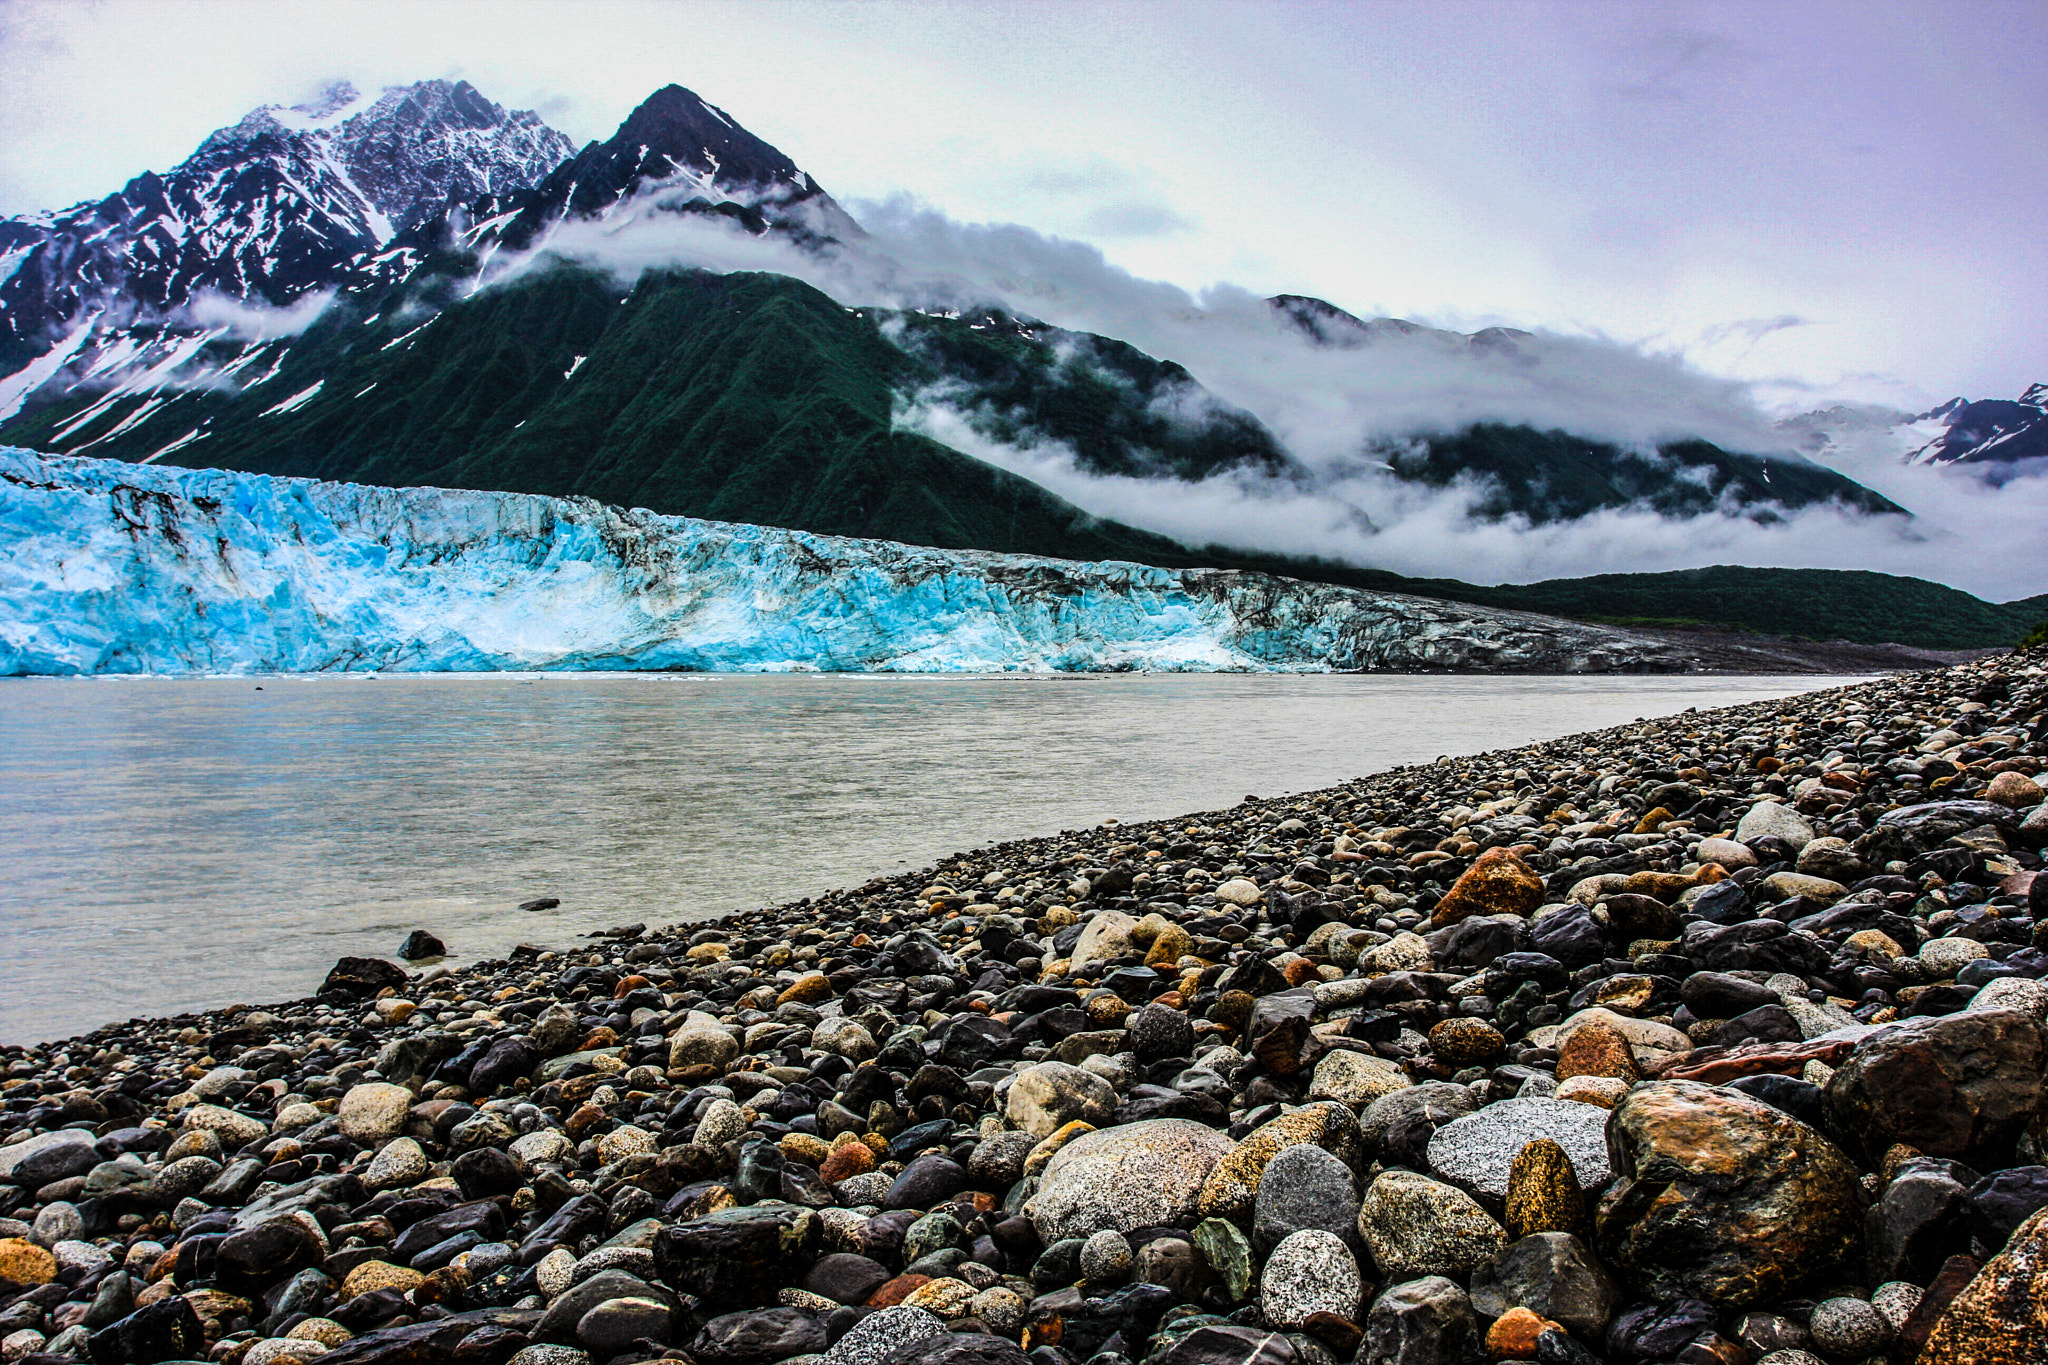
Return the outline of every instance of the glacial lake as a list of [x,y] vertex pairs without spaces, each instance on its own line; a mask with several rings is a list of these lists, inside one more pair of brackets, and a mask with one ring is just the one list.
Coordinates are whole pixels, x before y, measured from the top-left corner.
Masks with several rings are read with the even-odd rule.
[[[1102,822],[1158,818],[1323,787],[1388,767],[1489,750],[1686,710],[1737,704],[1857,681],[1833,677],[1552,677],[1143,675],[1003,677],[500,674],[0,681],[0,937],[0,1042],[67,1037],[108,1021],[306,995],[340,955],[390,956],[414,927],[442,937],[456,962],[502,955],[519,942],[568,947],[581,934],[637,919],[656,925],[775,903],[926,865],[963,848]],[[559,896],[555,910],[518,912],[520,901]]]

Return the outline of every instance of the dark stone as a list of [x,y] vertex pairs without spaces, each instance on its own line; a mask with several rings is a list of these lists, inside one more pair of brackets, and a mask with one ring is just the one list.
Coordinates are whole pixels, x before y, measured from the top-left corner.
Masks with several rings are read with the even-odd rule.
[[1785,972],[1802,977],[1826,972],[1828,964],[1827,952],[1819,943],[1792,933],[1787,925],[1774,919],[1756,919],[1725,926],[1700,921],[1686,926],[1678,951],[1705,969],[1723,972],[1744,971]]
[[1608,957],[1613,946],[1605,930],[1598,922],[1591,907],[1573,903],[1544,917],[1532,924],[1530,936],[1533,949],[1554,958],[1568,968],[1575,970],[1601,961]]
[[771,1206],[727,1209],[659,1231],[653,1248],[662,1280],[715,1306],[733,1305],[773,1298],[773,1290],[791,1284],[809,1267],[819,1234],[816,1215],[804,1208]]
[[353,957],[341,957],[319,987],[318,995],[329,998],[370,999],[387,987],[400,988],[409,980],[402,968],[381,959]]
[[474,1330],[475,1324],[450,1318],[382,1328],[358,1336],[325,1354],[333,1356],[340,1365],[435,1365],[450,1358],[456,1346]]
[[191,1304],[181,1297],[170,1297],[139,1310],[88,1337],[87,1351],[96,1365],[148,1365],[203,1357],[206,1351],[202,1325]]
[[857,1305],[865,1302],[872,1293],[890,1278],[890,1271],[872,1258],[852,1253],[834,1253],[819,1259],[800,1284],[802,1289],[842,1304]]
[[942,1065],[966,1072],[982,1068],[1005,1053],[1011,1043],[1011,1033],[1003,1024],[978,1013],[969,1013],[947,1021],[937,1033],[938,1046],[934,1059]]
[[2002,1250],[2013,1231],[2028,1217],[2048,1203],[2048,1167],[2036,1165],[2013,1168],[1987,1176],[1973,1185],[1968,1192],[1968,1216],[1972,1255],[1980,1260],[1989,1258]]
[[1428,1276],[1396,1285],[1375,1298],[1367,1314],[1364,1343],[1359,1358],[1380,1365],[1459,1365],[1469,1356],[1478,1355],[1484,1332],[1464,1290],[1441,1276]]
[[1160,1058],[1189,1056],[1193,1049],[1194,1031],[1192,1022],[1184,1012],[1152,1002],[1126,1019],[1129,1046],[1141,1061],[1152,1061]]
[[1292,1365],[1299,1357],[1295,1347],[1281,1334],[1251,1327],[1228,1325],[1205,1325],[1186,1335],[1157,1361],[1157,1365]]
[[1823,1095],[1818,1085],[1793,1077],[1772,1072],[1739,1077],[1726,1083],[1723,1088],[1746,1094],[1784,1112],[1823,1133],[1827,1132]]
[[963,1332],[942,1334],[904,1343],[882,1358],[880,1365],[1034,1365],[1031,1359],[1016,1345],[984,1334]]
[[453,1162],[452,1173],[464,1197],[473,1200],[487,1199],[496,1195],[513,1193],[526,1182],[514,1160],[502,1150],[484,1146],[461,1154]]
[[1804,1036],[1796,1020],[1786,1008],[1774,1000],[1727,1021],[1714,1031],[1712,1043],[1719,1046],[1734,1046],[1751,1042],[1799,1042]]
[[539,1051],[529,1039],[514,1036],[494,1043],[469,1072],[467,1083],[472,1096],[488,1096],[503,1086],[530,1076],[543,1060]]
[[1907,1022],[1864,1039],[1839,1066],[1826,1089],[1826,1105],[1835,1131],[1859,1145],[1873,1163],[1894,1143],[1905,1143],[1928,1155],[1959,1158],[1981,1168],[2003,1166],[2012,1146],[2043,1097],[2043,1030],[2030,1017],[2015,1011],[1989,1009]]
[[1969,1191],[1936,1162],[1914,1161],[1902,1167],[1865,1216],[1865,1241],[1872,1284],[1903,1278],[1921,1285],[1934,1275],[1947,1258],[1968,1248]]
[[930,1209],[968,1187],[967,1170],[946,1155],[929,1154],[912,1160],[892,1184],[883,1201],[885,1207],[891,1209]]
[[686,1346],[690,1356],[704,1365],[760,1365],[794,1356],[823,1351],[827,1345],[824,1324],[810,1314],[794,1308],[748,1309],[710,1319]]
[[1359,1203],[1353,1175],[1341,1160],[1311,1142],[1284,1148],[1268,1163],[1255,1197],[1253,1236],[1254,1248],[1263,1256],[1291,1233],[1313,1228],[1330,1232],[1348,1241],[1355,1240]]
[[729,1184],[733,1196],[740,1204],[755,1204],[764,1199],[780,1197],[785,1158],[779,1147],[758,1135],[747,1139],[740,1152],[735,1174]]
[[397,951],[397,956],[406,961],[414,961],[446,955],[447,949],[441,940],[427,931],[416,929],[409,934]]
[[1676,938],[1682,930],[1679,910],[1649,896],[1634,894],[1617,894],[1602,898],[1601,907],[1608,916],[1611,932],[1619,941],[1626,943],[1641,939],[1666,940]]
[[301,1270],[319,1265],[325,1255],[313,1232],[295,1218],[279,1218],[227,1236],[216,1250],[215,1273],[223,1289],[248,1296]]
[[622,1270],[607,1269],[599,1271],[565,1291],[552,1300],[533,1331],[537,1339],[566,1344],[575,1342],[577,1326],[585,1314],[607,1300],[630,1297],[649,1297],[674,1306],[673,1296]]
[[1719,1314],[1712,1304],[1693,1299],[1678,1299],[1636,1307],[1619,1315],[1609,1326],[1605,1339],[1607,1356],[1617,1365],[1638,1365],[1642,1362],[1670,1360],[1701,1334],[1715,1330]]
[[1711,923],[1722,925],[1734,924],[1750,919],[1749,900],[1746,889],[1738,882],[1730,880],[1714,884],[1695,898],[1687,908],[1689,912]]
[[477,1232],[483,1240],[494,1240],[503,1233],[505,1226],[502,1210],[498,1204],[486,1201],[461,1204],[443,1213],[416,1221],[389,1246],[393,1259],[405,1262],[445,1240],[465,1232]]
[[1325,1049],[1311,1031],[1316,1008],[1312,992],[1305,988],[1282,991],[1257,1000],[1246,1028],[1245,1051],[1275,1075],[1290,1075],[1312,1066]]
[[1760,1007],[1780,1004],[1777,993],[1761,983],[1715,971],[1698,971],[1687,977],[1680,989],[1680,999],[1696,1017],[1706,1019],[1733,1019]]
[[1526,921],[1517,920],[1509,921],[1489,916],[1473,916],[1446,928],[1424,935],[1435,961],[1442,965],[1452,965],[1477,969],[1494,965],[1501,957],[1525,950],[1530,939]]

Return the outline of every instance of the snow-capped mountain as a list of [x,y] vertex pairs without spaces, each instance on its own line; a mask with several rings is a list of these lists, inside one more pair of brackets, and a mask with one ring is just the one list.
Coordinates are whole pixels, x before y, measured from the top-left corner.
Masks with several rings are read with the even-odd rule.
[[433,489],[390,489],[35,454],[0,446],[0,676],[38,674],[607,669],[956,672],[1448,670],[1597,672],[1684,669],[1689,657],[1676,646],[1618,629],[1246,573],[942,550],[628,511],[584,500]]
[[159,323],[206,294],[276,305],[347,284],[407,230],[456,201],[526,190],[547,175],[574,149],[569,140],[528,111],[506,111],[464,83],[432,81],[386,90],[374,102],[341,85],[314,105],[266,106],[208,137],[191,157],[167,174],[145,173],[107,199],[52,213],[0,221],[0,374],[49,356],[53,344],[88,357],[111,335],[133,323]]
[[746,130],[727,114],[680,85],[668,85],[641,103],[608,141],[591,144],[557,167],[503,219],[469,235],[471,245],[495,239],[511,250],[528,250],[565,218],[600,218],[617,227],[636,213],[725,213],[758,233],[775,226],[814,239],[857,235],[860,229],[818,185],[785,154]]
[[1999,485],[2017,476],[2048,471],[2048,441],[2048,384],[2033,384],[2016,400],[1969,400],[1959,396],[1926,412],[1915,414],[1874,405],[1843,405],[1799,415],[1779,425],[1811,454],[1821,457],[1873,441],[1890,443],[1903,463],[1936,467],[1958,467]]

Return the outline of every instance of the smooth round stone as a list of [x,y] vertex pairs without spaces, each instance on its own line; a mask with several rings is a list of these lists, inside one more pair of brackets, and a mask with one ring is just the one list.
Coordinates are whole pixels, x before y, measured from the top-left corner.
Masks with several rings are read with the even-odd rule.
[[1379,1176],[1367,1191],[1359,1212],[1358,1230],[1375,1264],[1391,1278],[1462,1275],[1503,1248],[1507,1241],[1504,1231],[1469,1194],[1457,1188],[1408,1171],[1390,1170]]
[[1939,978],[1952,977],[1970,962],[1989,955],[1989,949],[1982,943],[1968,938],[1942,938],[1931,940],[1920,947],[1918,959],[1923,968],[1932,976]]
[[1364,1284],[1354,1255],[1339,1237],[1323,1230],[1307,1229],[1284,1238],[1269,1257],[1261,1277],[1261,1309],[1268,1325],[1285,1330],[1302,1326],[1312,1314],[1326,1312],[1348,1320],[1356,1320]]
[[344,1095],[336,1111],[336,1126],[344,1136],[364,1145],[374,1145],[396,1136],[403,1127],[414,1097],[411,1091],[402,1086],[378,1082],[356,1085]]
[[602,1357],[618,1353],[640,1338],[666,1341],[670,1331],[670,1311],[666,1305],[652,1298],[624,1297],[605,1301],[591,1308],[576,1324],[578,1341]]
[[395,1138],[384,1145],[371,1160],[361,1177],[366,1188],[377,1191],[412,1185],[425,1177],[432,1165],[418,1142],[411,1138]]
[[1413,1086],[1414,1080],[1396,1064],[1384,1058],[1347,1049],[1333,1049],[1318,1062],[1312,1076],[1309,1095],[1310,1099],[1331,1099],[1354,1107],[1368,1104],[1386,1094]]
[[1095,1282],[1108,1282],[1121,1280],[1127,1276],[1133,1263],[1133,1251],[1128,1241],[1118,1230],[1104,1229],[1090,1234],[1085,1240],[1080,1253],[1080,1269],[1084,1279]]
[[535,1265],[536,1286],[543,1297],[553,1299],[573,1285],[577,1259],[569,1249],[559,1247],[550,1252]]
[[1428,1037],[1432,1053],[1445,1064],[1455,1068],[1487,1062],[1499,1057],[1506,1043],[1497,1029],[1479,1018],[1457,1017],[1442,1021],[1431,1028]]
[[1349,1168],[1338,1158],[1314,1144],[1304,1143],[1283,1149],[1269,1162],[1254,1202],[1254,1242],[1263,1247],[1272,1247],[1298,1231],[1317,1229],[1344,1236],[1353,1232],[1358,1208],[1355,1180]]
[[1921,1287],[1903,1281],[1891,1281],[1879,1286],[1872,1294],[1871,1303],[1895,1333],[1901,1329],[1919,1304],[1925,1292]]
[[1014,1338],[1027,1320],[1030,1312],[1029,1301],[1016,1291],[1005,1286],[996,1286],[977,1293],[969,1306],[970,1314],[984,1323],[992,1333],[1004,1338]]
[[1891,1329],[1881,1313],[1865,1300],[1844,1297],[1825,1300],[1815,1307],[1808,1327],[1814,1344],[1826,1355],[1845,1360],[1858,1360],[1882,1351],[1891,1336]]
[[741,1107],[731,1099],[719,1098],[707,1106],[692,1137],[696,1144],[715,1148],[737,1139],[747,1131],[747,1121]]
[[1613,1178],[1606,1142],[1607,1112],[1595,1106],[1546,1098],[1508,1099],[1439,1127],[1427,1146],[1427,1158],[1432,1171],[1450,1181],[1493,1198],[1505,1199],[1515,1158],[1529,1142],[1544,1137],[1556,1142],[1569,1158],[1582,1190],[1596,1190]]
[[1088,1132],[1071,1140],[1045,1165],[1038,1190],[1024,1208],[1047,1245],[1066,1237],[1088,1235],[1104,1228],[1126,1233],[1145,1226],[1184,1226],[1191,1220],[1207,1178],[1234,1146],[1226,1135],[1188,1119],[1158,1119]]
[[323,1342],[303,1339],[271,1338],[258,1340],[251,1344],[241,1357],[243,1365],[291,1365],[295,1362],[311,1362],[332,1349]]
[[568,1346],[549,1343],[539,1343],[522,1348],[508,1360],[507,1365],[590,1365],[591,1358],[587,1352]]

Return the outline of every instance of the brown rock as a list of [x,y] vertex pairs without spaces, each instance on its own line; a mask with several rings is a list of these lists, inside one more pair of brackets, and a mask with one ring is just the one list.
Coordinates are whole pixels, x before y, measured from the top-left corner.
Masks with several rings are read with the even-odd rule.
[[1654,997],[1656,986],[1650,977],[1638,974],[1619,974],[1602,981],[1596,986],[1592,1002],[1594,1006],[1632,1015],[1638,1014],[1648,1006]]
[[1918,1360],[1926,1365],[2039,1365],[2048,1336],[2048,1207],[2035,1212],[2012,1233],[2005,1246],[1949,1304],[1934,1327]]
[[1544,886],[1542,878],[1516,855],[1505,849],[1490,849],[1481,853],[1438,903],[1431,922],[1437,927],[1448,927],[1475,915],[1504,914],[1528,916],[1543,904]]
[[1836,1272],[1862,1247],[1859,1172],[1835,1145],[1783,1112],[1741,1094],[1687,1081],[1658,1081],[1635,1087],[1609,1117],[1608,1138],[1618,1178],[1601,1201],[1595,1224],[1602,1254],[1640,1293],[1653,1298],[1696,1297],[1733,1305],[1783,1298],[1806,1281]]
[[1666,807],[1658,806],[1645,813],[1630,832],[1635,835],[1653,834],[1659,832],[1665,824],[1677,817]]
[[1428,1036],[1431,1052],[1440,1061],[1454,1068],[1461,1068],[1491,1061],[1500,1056],[1505,1048],[1505,1039],[1498,1030],[1483,1020],[1468,1015],[1442,1020],[1430,1029]]
[[1290,991],[1258,998],[1246,1028],[1246,1050],[1275,1075],[1290,1075],[1314,1065],[1325,1047],[1312,1031],[1315,1003],[1310,991]]
[[1899,1326],[1896,1346],[1899,1360],[1915,1362],[1933,1330],[1955,1298],[1974,1281],[1983,1265],[1968,1255],[1956,1255],[1948,1258],[1924,1292],[1906,1321]]
[[1985,1170],[1999,1167],[2043,1098],[2043,1060],[2048,1057],[2040,1024],[2016,1010],[1986,1010],[1910,1020],[1860,1042],[1840,1064],[1825,1091],[1826,1108],[1838,1131],[1854,1138],[1873,1158],[1898,1141],[1932,1156],[1959,1159]]
[[349,1272],[340,1286],[340,1295],[344,1300],[377,1290],[388,1289],[403,1293],[424,1282],[426,1275],[408,1267],[377,1260],[362,1262]]
[[1584,1195],[1567,1152],[1552,1138],[1537,1138],[1524,1145],[1511,1164],[1505,1203],[1505,1219],[1510,1239],[1516,1240],[1539,1233],[1559,1232],[1584,1237],[1587,1231],[1587,1213]]
[[902,1274],[891,1279],[875,1290],[867,1301],[867,1306],[871,1308],[882,1308],[896,1306],[918,1289],[931,1281],[932,1277],[919,1274]]
[[1674,1056],[1651,1071],[1660,1079],[1697,1081],[1708,1084],[1720,1084],[1740,1076],[1771,1073],[1800,1076],[1809,1060],[1833,1067],[1849,1054],[1855,1045],[1846,1039],[1823,1042],[1741,1044],[1735,1047],[1704,1047]]
[[1289,987],[1295,987],[1316,982],[1321,978],[1316,964],[1305,958],[1296,958],[1288,962],[1281,974]]
[[2005,771],[1994,776],[1982,794],[1982,799],[2017,809],[2028,809],[2048,798],[2048,791],[2030,777],[2016,771]]
[[1561,1325],[1544,1320],[1527,1307],[1513,1307],[1493,1322],[1485,1337],[1485,1349],[1495,1360],[1530,1360],[1536,1357],[1538,1338],[1546,1331],[1563,1331]]
[[776,1000],[778,1004],[796,1003],[817,1004],[832,998],[833,992],[830,982],[823,974],[814,972],[801,977],[780,993]]
[[1640,1079],[1640,1071],[1628,1039],[1614,1026],[1597,1019],[1588,1022],[1573,1032],[1559,1051],[1555,1073],[1559,1082],[1577,1076],[1611,1077],[1632,1081]]
[[1231,1029],[1241,1029],[1248,1021],[1257,999],[1248,992],[1233,990],[1224,992],[1209,1006],[1208,1015],[1210,1020]]
[[874,1153],[863,1144],[846,1144],[833,1149],[819,1166],[819,1176],[827,1185],[875,1169],[876,1163]]
[[55,1259],[50,1252],[26,1238],[0,1238],[0,1280],[23,1286],[36,1286],[50,1283],[56,1277],[57,1267]]

